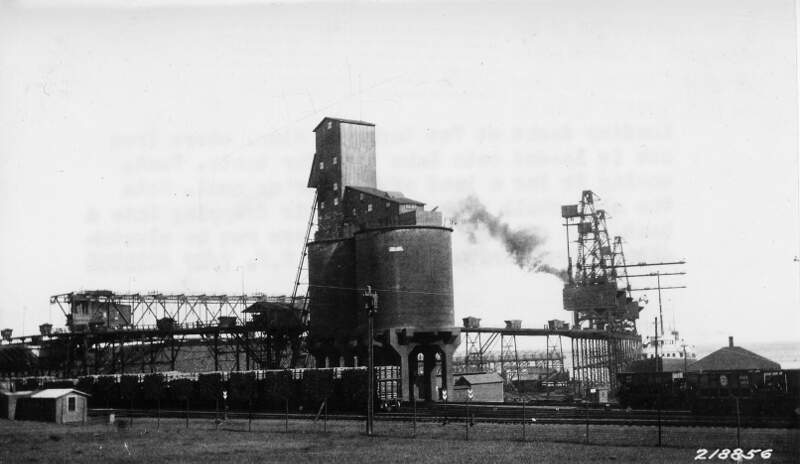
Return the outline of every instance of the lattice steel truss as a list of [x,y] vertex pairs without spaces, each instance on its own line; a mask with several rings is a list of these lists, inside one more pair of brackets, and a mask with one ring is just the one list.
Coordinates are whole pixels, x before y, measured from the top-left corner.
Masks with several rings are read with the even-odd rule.
[[[237,324],[242,325],[249,321],[249,315],[242,311],[254,303],[261,302],[288,303],[291,298],[283,296],[267,296],[262,294],[246,295],[197,295],[150,293],[120,294],[107,291],[86,291],[84,292],[73,292],[51,296],[49,303],[57,305],[65,316],[70,316],[73,312],[72,306],[77,302],[92,302],[94,310],[104,314],[111,313],[117,315],[119,320],[124,321],[117,328],[135,328],[144,329],[155,328],[160,319],[171,319],[177,326],[186,328],[218,325],[220,317],[234,317]],[[297,306],[303,306],[305,298],[297,295],[294,299]]]
[[[305,297],[296,295],[292,298],[261,295],[196,295],[152,293],[148,294],[120,294],[102,290],[66,293],[52,296],[50,302],[58,307],[67,318],[69,331],[17,337],[9,341],[24,359],[0,365],[0,375],[58,375],[66,377],[79,375],[166,371],[171,370],[199,371],[286,368],[295,367],[302,354],[301,342],[305,331],[305,324],[289,327],[258,311],[251,313],[244,311],[256,303],[276,303],[290,313],[294,310],[299,321],[302,317]],[[24,356],[31,351],[37,353],[29,363]],[[71,324],[80,316],[80,323]]]

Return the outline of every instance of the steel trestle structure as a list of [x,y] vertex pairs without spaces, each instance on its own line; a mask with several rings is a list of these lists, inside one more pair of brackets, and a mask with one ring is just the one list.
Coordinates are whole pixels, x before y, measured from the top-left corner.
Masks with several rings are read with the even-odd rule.
[[[239,324],[245,323],[247,318],[243,311],[252,304],[262,302],[288,303],[292,298],[284,296],[272,297],[261,294],[247,295],[226,295],[145,293],[121,294],[108,291],[90,291],[86,292],[71,292],[50,297],[50,303],[57,305],[65,316],[72,314],[72,307],[77,301],[93,303],[105,313],[116,314],[126,322],[120,325],[138,328],[154,327],[159,319],[170,318],[178,325],[189,327],[199,327],[217,323],[220,317],[234,317]],[[131,309],[128,317],[126,307]]]
[[[499,369],[506,381],[510,382],[522,378],[530,367],[544,367],[549,374],[561,371],[564,367],[563,351],[550,350],[550,340],[558,340],[558,345],[563,337],[569,339],[570,352],[573,380],[579,383],[581,389],[596,387],[608,387],[613,391],[616,387],[616,374],[622,371],[627,364],[639,358],[641,351],[641,337],[636,334],[587,329],[554,329],[466,327],[462,329],[467,345],[466,355],[463,362],[464,370],[481,371]],[[548,346],[544,353],[518,352],[516,337],[546,337]],[[501,354],[499,359],[490,352],[498,337],[501,341]]]
[[39,375],[69,377],[88,375],[154,372],[177,370],[192,372],[282,368],[292,367],[299,354],[301,337],[306,327],[302,324],[289,324],[272,314],[245,311],[259,303],[288,312],[294,311],[299,322],[304,301],[298,301],[294,307],[286,296],[270,297],[261,294],[249,295],[197,295],[153,293],[149,294],[119,294],[108,291],[87,291],[55,295],[49,300],[67,316],[69,331],[58,330],[52,333],[43,329],[40,334],[9,338],[3,345],[0,376],[35,376]]

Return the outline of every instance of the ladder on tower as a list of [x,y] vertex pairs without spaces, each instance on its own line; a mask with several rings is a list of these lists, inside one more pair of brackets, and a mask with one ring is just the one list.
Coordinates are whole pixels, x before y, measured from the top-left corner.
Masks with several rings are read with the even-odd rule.
[[[291,298],[291,304],[294,309],[298,299],[302,298],[301,317],[303,324],[307,325],[309,321],[308,304],[308,282],[305,282],[305,294],[301,296],[300,286],[304,284],[301,280],[303,275],[303,270],[307,271],[306,262],[308,245],[313,227],[316,214],[317,193],[315,192],[311,207],[303,244],[301,251]],[[306,279],[308,277],[306,272]]]

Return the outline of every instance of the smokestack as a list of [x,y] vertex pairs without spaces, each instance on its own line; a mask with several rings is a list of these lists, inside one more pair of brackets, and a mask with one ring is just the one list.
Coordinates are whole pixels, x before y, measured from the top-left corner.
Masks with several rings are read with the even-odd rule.
[[734,347],[734,340],[733,336],[729,336],[729,346],[730,348]]

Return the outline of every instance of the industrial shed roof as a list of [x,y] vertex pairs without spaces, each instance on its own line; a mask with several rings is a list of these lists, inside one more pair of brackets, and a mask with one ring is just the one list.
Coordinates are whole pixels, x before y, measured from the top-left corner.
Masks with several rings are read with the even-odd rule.
[[356,186],[346,186],[346,189],[350,189],[361,192],[397,203],[404,204],[412,204],[422,206],[426,204],[406,197],[402,192],[392,191],[384,191],[376,188]]
[[261,313],[279,310],[286,310],[290,311],[294,309],[300,309],[295,306],[294,308],[290,303],[273,302],[265,301],[258,301],[248,307],[241,312],[248,313]]
[[692,372],[722,370],[759,370],[780,369],[780,364],[743,348],[736,346],[729,346],[720,349],[693,363],[688,366],[688,371]]
[[88,397],[90,395],[75,389],[65,388],[67,389],[47,389],[39,391],[30,396],[33,398],[40,398],[47,399],[58,398],[68,394],[76,394]]

